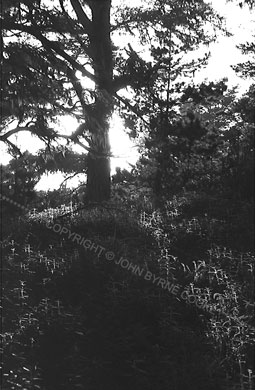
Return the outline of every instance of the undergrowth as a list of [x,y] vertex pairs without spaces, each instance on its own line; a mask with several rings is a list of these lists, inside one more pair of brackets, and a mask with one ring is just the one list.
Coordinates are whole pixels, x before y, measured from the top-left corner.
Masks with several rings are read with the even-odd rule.
[[[251,226],[247,221],[250,217],[250,205],[238,203],[229,205],[227,201],[189,194],[184,194],[167,201],[162,209],[154,210],[149,207],[144,211],[109,203],[99,207],[77,209],[64,206],[39,212],[33,210],[17,219],[6,232],[2,242],[2,295],[3,317],[1,334],[3,358],[3,389],[42,389],[135,390],[234,389],[251,390],[254,386],[253,357],[252,350],[255,337],[254,322],[254,261]],[[180,286],[176,296],[155,283],[152,277],[143,277],[148,272]],[[117,262],[122,257],[145,272],[141,275],[124,268]],[[115,258],[109,262],[109,253]],[[84,248],[85,240],[91,244]],[[66,231],[59,232],[65,226]]]

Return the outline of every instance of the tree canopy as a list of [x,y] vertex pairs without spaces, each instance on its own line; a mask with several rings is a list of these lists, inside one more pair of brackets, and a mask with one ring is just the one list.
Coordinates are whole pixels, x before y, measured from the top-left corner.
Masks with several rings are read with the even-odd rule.
[[[0,140],[6,142],[17,152],[16,147],[9,137],[19,131],[30,131],[48,143],[61,138],[79,144],[88,152],[87,167],[87,198],[99,201],[110,197],[110,168],[109,159],[111,155],[108,132],[111,114],[116,106],[123,112],[132,113],[132,120],[137,123],[137,118],[148,124],[148,119],[155,104],[161,104],[159,94],[167,91],[168,98],[165,109],[169,110],[169,99],[173,97],[174,89],[170,83],[176,83],[184,72],[194,71],[198,63],[181,63],[184,54],[204,43],[208,44],[215,39],[217,29],[222,28],[223,21],[206,2],[196,1],[177,1],[161,1],[157,0],[141,6],[122,6],[109,0],[97,1],[69,0],[41,1],[14,0],[2,6],[2,35],[1,40],[3,48],[1,60],[3,69],[2,92],[2,119]],[[79,125],[70,136],[58,134],[54,127],[54,122],[60,116],[66,114],[71,115],[77,118]],[[137,42],[136,48],[129,44],[122,48],[117,39],[118,33]],[[124,97],[122,90],[128,87],[133,91],[133,99]],[[139,44],[148,49],[146,56],[137,49]]]

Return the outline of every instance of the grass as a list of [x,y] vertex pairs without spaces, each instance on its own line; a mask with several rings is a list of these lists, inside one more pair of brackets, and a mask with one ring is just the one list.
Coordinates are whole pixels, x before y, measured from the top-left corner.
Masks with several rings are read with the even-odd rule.
[[[249,230],[249,205],[231,204],[224,200],[210,199],[202,195],[184,194],[168,201],[163,209],[140,212],[111,204],[75,212],[64,207],[39,213],[35,210],[15,220],[2,239],[2,274],[3,286],[2,295],[3,317],[1,334],[4,366],[3,371],[3,389],[29,389],[56,390],[60,389],[117,390],[136,390],[232,389],[251,390],[254,386],[254,379],[252,350],[255,338],[253,293],[254,277],[254,257],[252,251],[252,235]],[[105,253],[111,251],[118,259],[122,256],[144,269],[180,285],[190,299],[190,303],[179,295],[175,296],[150,281],[125,269],[106,259]],[[61,235],[53,230],[54,224],[58,224],[104,248],[101,255],[68,238],[68,234]]]

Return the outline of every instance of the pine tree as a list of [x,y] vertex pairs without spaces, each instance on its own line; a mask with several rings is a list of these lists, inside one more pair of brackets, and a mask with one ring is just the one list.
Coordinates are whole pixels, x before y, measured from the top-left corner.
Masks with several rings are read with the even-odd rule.
[[[19,131],[29,131],[44,140],[49,146],[52,141],[60,138],[52,123],[58,116],[66,114],[75,116],[79,122],[79,126],[70,137],[62,135],[66,140],[80,145],[88,152],[87,165],[87,187],[86,196],[88,200],[98,202],[109,199],[110,195],[110,164],[109,121],[116,106],[122,111],[126,108],[133,113],[133,120],[150,115],[151,106],[146,108],[145,112],[136,92],[142,89],[145,95],[143,99],[146,103],[146,93],[152,81],[158,78],[166,66],[163,52],[159,53],[157,61],[152,63],[145,59],[130,45],[124,50],[113,44],[118,32],[137,40],[148,48],[149,53],[156,50],[157,43],[164,42],[166,53],[173,45],[179,54],[195,48],[201,43],[208,43],[215,38],[215,34],[209,37],[204,26],[207,21],[216,29],[221,27],[222,19],[215,14],[209,5],[201,1],[165,1],[155,0],[143,6],[132,7],[115,5],[111,0],[51,0],[13,0],[4,3],[1,11],[2,34],[1,38],[2,48],[1,62],[3,73],[1,86],[2,100],[1,106],[2,120],[0,139],[19,152],[9,137]],[[120,91],[128,86],[134,91],[136,100],[126,99]],[[80,76],[92,83],[93,88],[85,85]],[[18,125],[10,130],[10,125],[14,118]]]

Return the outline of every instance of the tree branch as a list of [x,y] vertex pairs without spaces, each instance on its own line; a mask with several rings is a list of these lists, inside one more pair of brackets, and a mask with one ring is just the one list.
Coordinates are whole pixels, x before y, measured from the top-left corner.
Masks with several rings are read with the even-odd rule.
[[126,75],[122,75],[120,76],[116,76],[113,80],[112,85],[112,89],[114,93],[118,92],[121,89],[125,88],[130,85],[131,85],[132,81],[130,77]]
[[8,139],[5,141],[18,155],[19,153],[20,158],[22,155],[22,153],[20,149],[9,140]]
[[150,126],[149,122],[148,122],[143,118],[142,114],[138,112],[136,108],[131,105],[129,101],[124,98],[120,96],[116,93],[114,93],[114,96],[119,100],[128,108],[134,113],[148,126]]
[[28,131],[32,132],[32,131],[34,127],[21,127],[19,126],[15,128],[11,130],[10,130],[6,133],[2,135],[0,135],[0,141],[7,142],[9,137],[12,135],[17,133],[21,131]]
[[69,25],[73,31],[73,33],[75,36],[77,40],[86,54],[90,57],[89,52],[89,50],[85,45],[79,35],[80,34],[76,32],[74,27],[72,23],[73,21],[73,20],[69,15],[65,9],[64,6],[64,0],[59,0],[60,5],[63,13],[66,17],[67,21]]
[[[22,31],[27,33],[33,36],[40,41],[45,48],[56,53],[64,59],[71,65],[73,66],[73,68],[80,71],[84,77],[88,77],[91,80],[95,82],[96,79],[94,75],[88,71],[80,64],[69,55],[61,48],[59,43],[55,41],[53,42],[49,40],[40,33],[38,32],[36,28],[29,26],[20,25],[16,23],[6,22],[3,19],[2,23],[2,27],[3,29],[12,30]],[[58,60],[57,56],[56,58],[55,56],[56,60]]]
[[72,174],[67,176],[62,182],[59,187],[60,188],[62,187],[64,183],[70,179],[71,179],[76,176],[83,173],[84,172],[76,172]]
[[76,76],[74,71],[71,68],[67,67],[67,75],[69,78],[72,84],[79,99],[83,110],[83,115],[86,116],[88,110],[88,106],[85,101],[84,98],[83,93],[83,89],[79,80]]
[[84,28],[85,34],[86,32],[89,36],[91,34],[92,24],[92,23],[86,14],[78,0],[70,0],[73,8],[77,17],[79,22],[81,23]]
[[72,138],[72,136],[68,136],[63,134],[58,134],[58,137],[66,139],[68,141],[72,141],[76,144],[77,144],[87,151],[88,152],[89,152],[93,153],[92,149],[86,146],[79,141],[78,138]]
[[[71,141],[78,145],[84,149],[88,152],[89,152],[97,158],[113,157],[112,156],[111,154],[106,155],[96,151],[85,145],[77,138],[72,138],[72,136],[73,135],[69,136],[62,134],[58,134],[54,131],[55,135],[54,133],[55,138],[63,138],[69,141]],[[8,143],[15,151],[20,153],[22,155],[18,148],[12,143],[10,142],[8,138],[14,134],[15,134],[21,131],[30,131],[32,134],[35,129],[35,127],[34,126],[28,127],[23,127],[19,126],[14,129],[10,130],[6,133],[2,135],[0,135],[0,141]]]

